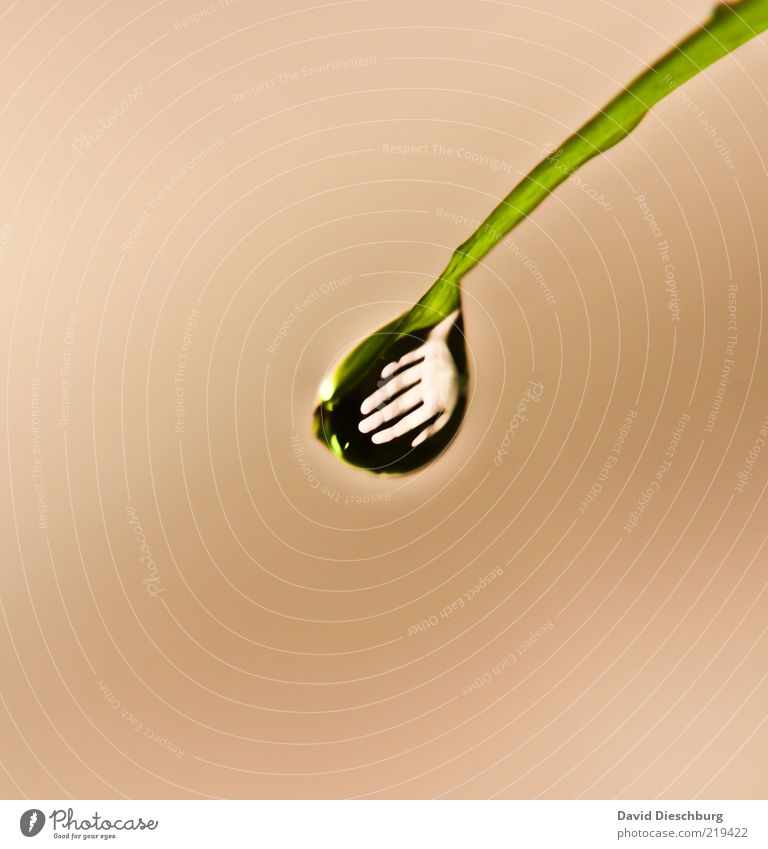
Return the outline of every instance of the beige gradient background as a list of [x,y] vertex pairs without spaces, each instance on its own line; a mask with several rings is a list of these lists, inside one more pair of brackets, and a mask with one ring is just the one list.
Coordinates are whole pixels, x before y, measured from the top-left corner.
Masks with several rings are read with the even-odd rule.
[[[768,41],[755,40],[662,103],[631,138],[567,183],[465,280],[465,316],[473,366],[472,397],[465,424],[445,456],[418,475],[380,480],[337,462],[309,434],[314,394],[325,370],[347,346],[419,297],[474,225],[544,153],[710,12],[710,0],[349,1],[282,4],[74,1],[2,4],[0,176],[4,434],[2,516],[5,554],[0,587],[0,795],[31,798],[244,797],[760,798],[766,796],[768,448],[746,463],[768,416],[762,278],[767,260]],[[625,527],[661,465],[682,415],[690,416],[673,458],[633,528]],[[614,466],[599,479],[628,411],[637,412]],[[543,397],[512,422],[531,379],[542,382]],[[728,357],[728,284],[734,284],[736,346]],[[721,405],[706,430],[727,358],[733,360]],[[667,308],[666,264],[680,312]],[[603,488],[586,510],[579,507],[596,482]],[[420,145],[422,151],[398,156],[395,145]],[[472,587],[496,570],[495,577],[470,599]]]

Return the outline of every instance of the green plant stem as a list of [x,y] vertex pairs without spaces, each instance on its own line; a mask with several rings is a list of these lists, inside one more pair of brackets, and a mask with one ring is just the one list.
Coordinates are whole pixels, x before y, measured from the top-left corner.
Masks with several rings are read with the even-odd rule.
[[460,307],[460,284],[463,277],[508,233],[531,213],[555,188],[589,160],[612,147],[628,135],[656,103],[701,71],[768,28],[768,0],[741,0],[730,5],[719,4],[708,22],[681,42],[639,76],[579,130],[567,139],[558,151],[546,158],[524,177],[470,237],[453,254],[446,268],[429,290],[413,307],[359,343],[348,355],[321,389],[321,400],[330,402],[366,373],[374,359],[391,343],[405,334],[432,326]]
[[741,0],[735,4],[718,6],[709,21],[679,44],[639,76],[596,115],[563,143],[560,149],[546,158],[524,177],[469,238],[457,248],[439,279],[420,302],[433,316],[435,310],[446,316],[459,305],[459,281],[509,232],[532,212],[555,188],[589,160],[612,147],[628,135],[654,105],[690,78],[768,28],[768,0]]

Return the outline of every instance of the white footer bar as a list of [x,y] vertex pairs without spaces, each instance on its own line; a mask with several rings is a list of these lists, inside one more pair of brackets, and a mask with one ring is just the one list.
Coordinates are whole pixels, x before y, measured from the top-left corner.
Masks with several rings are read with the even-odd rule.
[[310,849],[434,849],[476,849],[511,849],[633,847],[691,849],[695,847],[737,847],[749,849],[768,848],[768,803],[761,801],[358,801],[188,801],[159,800],[131,801],[90,800],[84,801],[0,801],[0,847],[64,846],[169,847],[300,847]]

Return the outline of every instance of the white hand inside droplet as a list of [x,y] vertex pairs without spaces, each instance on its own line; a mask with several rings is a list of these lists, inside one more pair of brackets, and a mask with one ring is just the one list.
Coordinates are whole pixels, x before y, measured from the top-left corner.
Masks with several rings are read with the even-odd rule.
[[393,426],[373,434],[372,441],[376,444],[386,443],[418,428],[437,415],[436,419],[413,439],[411,446],[416,447],[447,424],[456,406],[459,395],[459,377],[457,368],[447,343],[449,333],[459,314],[458,309],[433,328],[422,345],[386,366],[381,373],[383,385],[363,401],[360,410],[365,418],[358,424],[361,433],[368,433],[411,410]]

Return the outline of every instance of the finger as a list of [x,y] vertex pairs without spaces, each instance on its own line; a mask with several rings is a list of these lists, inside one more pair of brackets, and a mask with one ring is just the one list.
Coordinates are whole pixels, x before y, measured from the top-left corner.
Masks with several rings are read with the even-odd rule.
[[447,413],[443,412],[436,421],[424,429],[412,442],[412,447],[416,447],[424,442],[428,438],[436,433],[443,428],[450,418]]
[[381,378],[386,379],[399,369],[399,361],[394,361],[388,364],[381,372]]
[[376,429],[382,424],[403,414],[414,407],[422,401],[422,395],[421,388],[418,384],[413,387],[370,416],[362,420],[358,425],[360,432],[367,433]]
[[424,358],[424,354],[422,350],[422,346],[419,347],[404,355],[397,361],[389,363],[381,372],[381,377],[385,379],[400,369],[407,365],[415,362]]
[[389,400],[400,391],[414,384],[418,381],[418,374],[414,374],[412,368],[390,380],[383,386],[366,398],[361,404],[360,411],[363,415],[366,415]]
[[449,315],[444,318],[440,323],[434,326],[430,332],[430,338],[432,339],[439,338],[445,340],[458,317],[460,311],[457,309]]
[[434,414],[422,406],[407,415],[391,427],[373,434],[372,441],[376,444],[386,443],[418,427],[426,422]]

